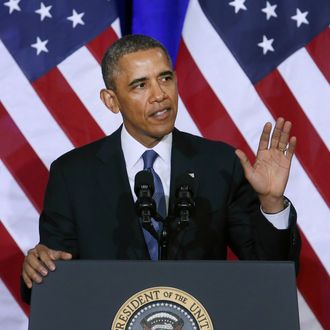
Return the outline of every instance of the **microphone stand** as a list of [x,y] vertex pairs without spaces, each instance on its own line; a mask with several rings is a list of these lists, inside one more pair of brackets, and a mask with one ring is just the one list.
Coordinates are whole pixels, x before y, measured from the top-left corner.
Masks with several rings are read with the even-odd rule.
[[167,219],[162,219],[162,229],[159,236],[159,246],[158,244],[159,252],[159,260],[167,260],[168,258],[168,241],[169,237],[168,228],[169,219],[170,217],[165,218]]

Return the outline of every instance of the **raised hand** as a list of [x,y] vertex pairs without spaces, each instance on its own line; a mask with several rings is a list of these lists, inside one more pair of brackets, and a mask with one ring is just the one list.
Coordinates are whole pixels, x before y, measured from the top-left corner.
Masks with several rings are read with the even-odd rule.
[[59,251],[50,249],[44,245],[38,244],[36,247],[28,251],[28,253],[24,260],[23,266],[22,277],[24,281],[28,288],[31,288],[33,282],[40,283],[42,282],[44,276],[47,276],[48,272],[55,270],[54,260],[68,260],[72,259],[72,255],[69,253],[63,251]]
[[263,129],[260,140],[255,163],[252,165],[243,151],[237,149],[236,154],[240,160],[246,177],[259,196],[262,208],[267,213],[276,213],[280,211],[284,208],[284,202],[283,195],[288,179],[290,170],[291,162],[294,152],[296,144],[296,137],[289,138],[292,124],[282,118],[278,118],[270,140],[272,127],[271,123],[266,123]]

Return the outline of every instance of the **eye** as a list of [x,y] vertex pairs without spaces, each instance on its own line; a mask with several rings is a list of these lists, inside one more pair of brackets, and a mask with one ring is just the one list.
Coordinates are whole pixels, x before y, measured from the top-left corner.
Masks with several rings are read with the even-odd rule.
[[163,82],[167,82],[173,80],[173,76],[171,75],[165,75],[161,77],[161,81]]
[[134,89],[143,89],[146,85],[146,83],[144,82],[139,82],[138,84],[134,85]]

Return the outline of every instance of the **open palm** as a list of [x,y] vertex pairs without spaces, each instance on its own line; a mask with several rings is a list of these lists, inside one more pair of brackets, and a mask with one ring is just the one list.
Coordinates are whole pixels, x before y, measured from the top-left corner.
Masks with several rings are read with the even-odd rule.
[[279,201],[283,196],[289,175],[292,157],[293,156],[296,144],[296,137],[289,138],[292,124],[280,117],[277,121],[272,136],[271,133],[272,127],[271,123],[266,123],[262,132],[260,140],[255,163],[252,165],[243,151],[239,150],[235,151],[240,160],[244,170],[247,179],[258,194],[262,205],[264,204],[268,206],[273,201]]

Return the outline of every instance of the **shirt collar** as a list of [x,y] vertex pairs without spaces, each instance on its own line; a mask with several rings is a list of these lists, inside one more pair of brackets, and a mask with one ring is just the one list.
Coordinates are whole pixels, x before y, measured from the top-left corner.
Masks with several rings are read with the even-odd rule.
[[[121,143],[127,169],[129,170],[134,167],[141,158],[142,154],[149,149],[133,138],[128,132],[124,125],[122,125],[121,138]],[[160,159],[166,164],[170,164],[171,159],[172,137],[172,132],[163,137],[156,146],[151,148],[158,153]]]

